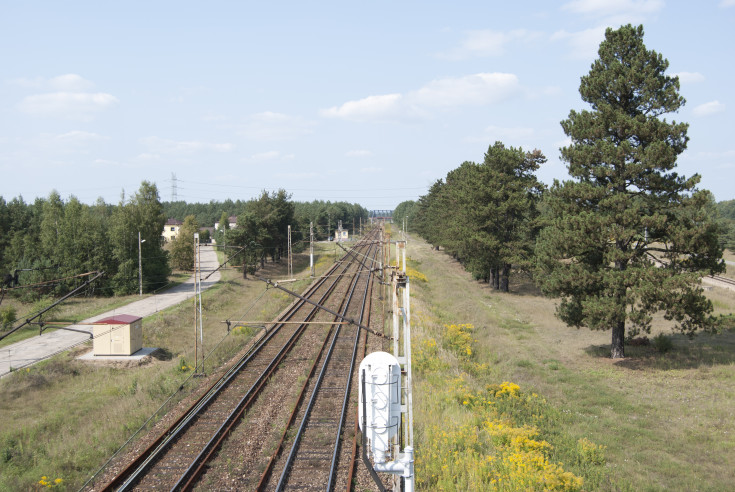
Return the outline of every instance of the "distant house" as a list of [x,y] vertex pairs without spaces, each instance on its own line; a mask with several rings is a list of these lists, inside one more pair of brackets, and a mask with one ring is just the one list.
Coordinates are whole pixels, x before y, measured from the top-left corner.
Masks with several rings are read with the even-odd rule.
[[167,242],[171,241],[178,236],[180,230],[183,223],[176,219],[170,218],[166,221],[162,235],[165,241]]
[[[228,219],[229,228],[232,229],[236,227],[237,223],[237,216],[230,216]],[[217,230],[219,229],[220,223],[218,220],[214,225],[214,229]]]

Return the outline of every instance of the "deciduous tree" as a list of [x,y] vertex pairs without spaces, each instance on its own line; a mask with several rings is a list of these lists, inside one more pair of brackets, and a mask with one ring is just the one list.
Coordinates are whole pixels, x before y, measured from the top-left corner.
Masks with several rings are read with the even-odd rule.
[[171,266],[176,269],[183,270],[194,270],[194,234],[198,231],[199,226],[194,215],[190,215],[185,218],[183,223],[176,238],[173,239],[170,246],[170,256]]

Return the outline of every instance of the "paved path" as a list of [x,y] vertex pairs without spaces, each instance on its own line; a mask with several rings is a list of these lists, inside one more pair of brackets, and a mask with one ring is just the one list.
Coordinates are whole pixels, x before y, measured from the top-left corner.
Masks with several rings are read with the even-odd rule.
[[[69,328],[82,331],[82,333],[61,329],[31,338],[0,348],[0,377],[7,375],[12,367],[13,371],[28,366],[71,348],[90,339],[92,330],[92,326],[84,324],[118,314],[127,314],[145,317],[181,302],[194,296],[194,279],[193,275],[185,282],[161,293],[153,295],[99,315],[83,320],[79,325],[70,325]],[[217,256],[211,245],[202,245],[201,256],[202,280],[218,266]],[[206,281],[202,281],[202,291],[208,288],[220,280],[220,272],[216,271]]]

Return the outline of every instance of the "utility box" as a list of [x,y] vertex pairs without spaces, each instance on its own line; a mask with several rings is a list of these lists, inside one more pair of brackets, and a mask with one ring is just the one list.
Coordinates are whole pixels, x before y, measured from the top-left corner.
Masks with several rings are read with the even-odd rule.
[[108,355],[121,356],[131,355],[140,350],[143,345],[142,326],[142,318],[138,316],[122,314],[102,319],[94,322],[93,331],[93,352],[95,356],[101,356]]

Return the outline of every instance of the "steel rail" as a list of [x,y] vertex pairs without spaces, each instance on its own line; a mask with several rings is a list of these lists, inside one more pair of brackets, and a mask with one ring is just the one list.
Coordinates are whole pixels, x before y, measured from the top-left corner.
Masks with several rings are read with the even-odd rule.
[[[255,384],[250,388],[204,448],[197,456],[192,464],[180,478],[171,490],[188,490],[198,478],[206,464],[234,426],[238,422],[244,411],[257,397],[260,391],[264,386],[266,381],[272,374],[277,366],[281,362],[304,331],[318,311],[316,308],[311,310],[305,322],[298,329],[298,335],[291,338],[289,349],[283,348],[276,358],[274,358]],[[336,286],[336,281],[332,286]],[[356,284],[356,280],[352,283]]]
[[[232,423],[232,418],[239,418],[246,407],[245,403],[251,403],[254,398],[250,398],[263,387],[263,383],[274,371],[278,364],[291,349],[306,327],[300,325],[248,390],[245,397],[241,398],[236,406],[205,446],[203,451],[199,453],[176,483],[172,490],[178,489],[184,481],[189,482],[193,471],[201,469],[201,461],[204,455],[211,456],[211,447],[215,442],[222,443],[217,437],[228,423]],[[181,423],[161,445],[159,451],[153,453],[149,458],[145,460],[131,477],[123,483],[119,490],[129,490],[148,469],[162,454],[169,444],[173,443],[186,429],[218,396],[221,391],[234,380],[234,379],[259,351],[252,354],[239,364],[230,369],[225,378],[220,379],[214,390],[195,408],[191,411]],[[329,296],[340,278],[337,277],[321,300]],[[276,332],[272,331],[265,342],[260,344],[260,349],[275,336]],[[307,315],[308,321],[316,314],[317,309],[312,309]]]
[[[119,486],[121,482],[129,483],[125,478],[134,475],[139,478],[143,475],[142,465],[151,463],[149,458],[154,455],[159,456],[164,449],[175,439],[192,419],[187,417],[197,414],[206,406],[205,401],[211,401],[211,397],[223,389],[236,373],[243,369],[254,356],[261,351],[283,326],[276,322],[270,332],[266,331],[266,335],[250,349],[217,381],[178,419],[157,439],[107,485],[103,490],[107,491]],[[300,309],[304,307],[305,303],[298,300],[281,316],[281,320],[290,320]],[[327,282],[328,276],[324,276],[312,284],[307,290],[307,295],[312,295]],[[330,276],[341,266],[344,274],[350,267],[335,264],[328,272]],[[334,277],[329,293],[339,281],[340,276]],[[310,313],[317,310],[312,309]]]
[[[327,486],[328,491],[334,491],[337,468],[338,464],[341,439],[341,435],[343,431],[351,391],[352,377],[354,371],[357,355],[361,330],[356,330],[349,370],[346,387],[340,414],[340,421],[338,427],[338,431],[335,439],[333,455],[329,475],[329,480]],[[363,295],[362,308],[359,318],[359,323],[363,322],[365,315],[365,308],[370,298],[367,293],[372,293],[373,279],[373,272],[368,272],[367,284]],[[370,317],[371,302],[367,312],[367,324],[370,325]]]
[[735,280],[734,280],[730,278],[717,275],[709,275],[708,278],[725,283],[732,285],[735,285]]
[[[338,326],[336,330],[319,374],[314,384],[313,390],[293,442],[278,483],[276,487],[276,491],[282,491],[285,487],[289,477],[293,464],[295,458],[298,452],[307,426],[310,420],[311,416],[321,385],[331,361],[333,352],[342,330],[342,326]],[[344,318],[351,303],[360,277],[356,277],[349,293],[347,302],[340,317]],[[360,326],[362,321],[364,310],[364,298],[363,303],[360,307],[360,321],[356,324]],[[341,434],[342,428],[338,426],[337,431],[337,441]],[[360,329],[356,330],[357,335],[356,340],[359,340],[359,335]],[[368,282],[366,279],[365,290],[367,292]],[[331,466],[334,464],[330,462],[330,476],[332,472]],[[339,425],[344,425],[342,420]]]
[[[261,475],[257,486],[255,490],[260,491],[264,491],[270,478],[276,462],[281,453],[289,431],[295,420],[313,377],[322,355],[330,339],[328,335],[323,343],[318,356],[314,358],[314,361],[304,382],[299,392],[299,396],[285,425],[285,427],[280,439],[265,468]],[[348,323],[343,321],[336,321],[341,318],[335,315],[335,320],[331,324],[335,326]],[[357,283],[359,275],[356,275],[353,279],[353,284]],[[345,305],[347,299],[346,296],[340,308],[341,311]],[[359,246],[369,245],[370,243],[362,241]]]

